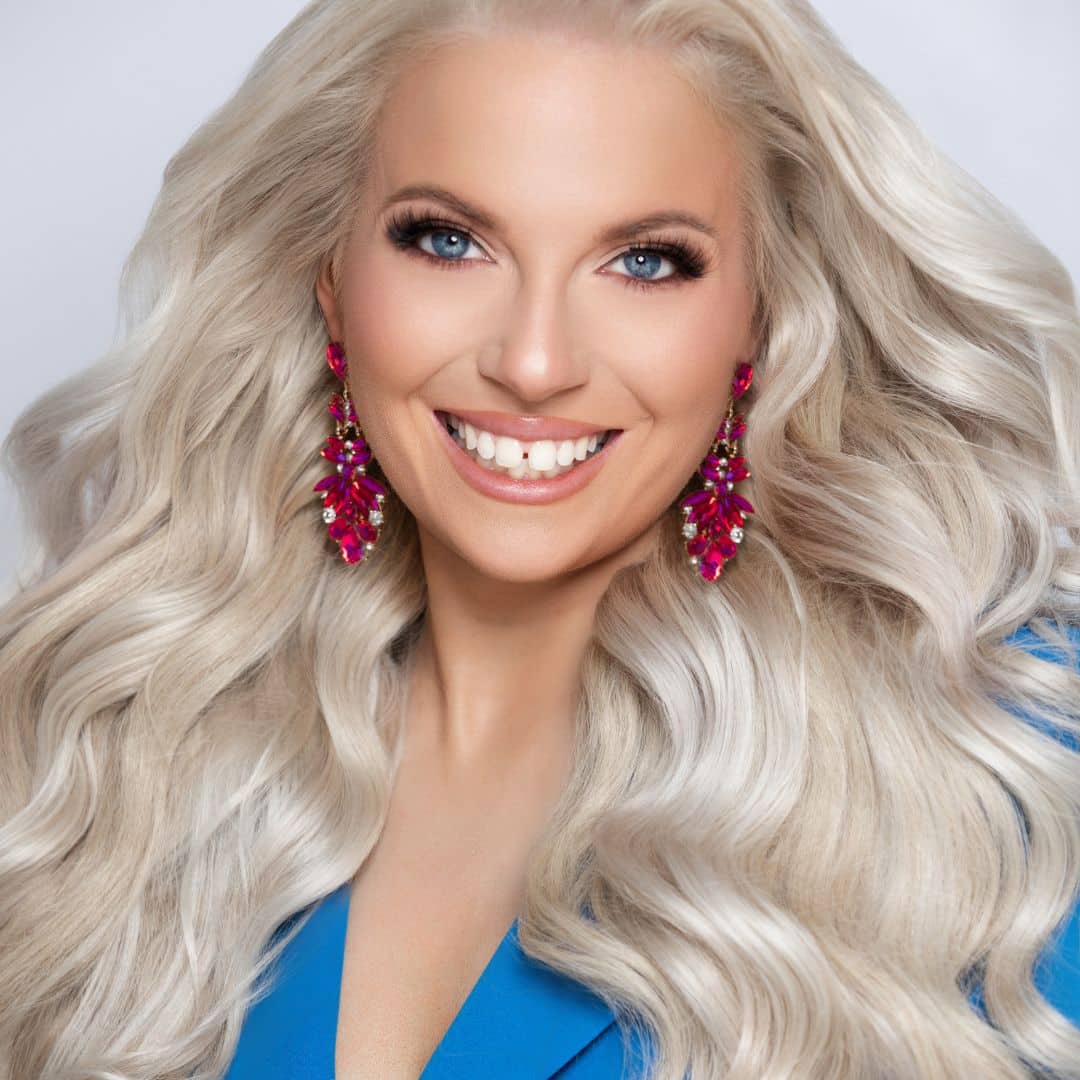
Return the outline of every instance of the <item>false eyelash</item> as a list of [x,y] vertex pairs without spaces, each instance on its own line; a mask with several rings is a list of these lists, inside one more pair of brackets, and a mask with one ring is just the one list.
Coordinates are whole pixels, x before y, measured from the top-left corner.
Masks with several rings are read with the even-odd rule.
[[[646,237],[620,253],[622,257],[642,253],[658,253],[672,260],[676,272],[668,277],[652,281],[619,274],[630,287],[650,289],[677,283],[682,280],[700,278],[707,272],[708,261],[703,252],[689,241]],[[425,258],[442,269],[456,269],[460,260],[442,259],[423,251],[415,246],[415,240],[425,232],[443,230],[451,231],[476,242],[471,233],[454,222],[426,213],[418,213],[409,207],[393,214],[388,221],[386,232],[388,239],[399,249]]]
[[[686,278],[700,278],[707,272],[708,260],[702,251],[695,245],[679,238],[665,239],[645,237],[619,254],[623,257],[633,254],[654,252],[667,256],[673,261],[680,275]],[[675,280],[676,274],[664,279],[654,284]],[[630,279],[639,283],[646,283],[644,279]]]

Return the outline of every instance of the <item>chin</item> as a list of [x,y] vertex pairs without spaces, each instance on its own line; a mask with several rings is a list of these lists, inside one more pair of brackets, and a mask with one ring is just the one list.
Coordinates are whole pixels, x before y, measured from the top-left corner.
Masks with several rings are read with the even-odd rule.
[[534,559],[516,555],[512,545],[508,545],[495,556],[490,552],[465,551],[460,553],[475,573],[489,579],[517,585],[550,582],[566,576],[579,569],[582,564],[569,562],[564,559],[552,559],[549,553],[538,553]]

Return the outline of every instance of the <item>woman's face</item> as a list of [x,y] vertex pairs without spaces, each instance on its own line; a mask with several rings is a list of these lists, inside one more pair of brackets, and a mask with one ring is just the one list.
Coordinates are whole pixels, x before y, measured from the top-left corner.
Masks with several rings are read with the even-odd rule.
[[[414,61],[394,87],[381,121],[373,169],[341,269],[342,303],[338,307],[325,269],[316,288],[331,336],[344,342],[360,426],[389,482],[416,517],[424,543],[440,543],[486,576],[516,583],[554,578],[648,542],[708,448],[728,405],[730,382],[738,362],[753,359],[752,298],[739,231],[738,162],[732,140],[661,54],[544,34],[508,35],[445,46]],[[477,447],[458,447],[438,418],[484,413],[473,426]],[[563,467],[570,442],[574,443],[573,465],[557,479],[514,478],[508,469]],[[620,430],[594,462],[578,460],[588,445],[578,432]],[[629,225],[673,212],[700,223]],[[538,429],[544,420],[571,421],[565,432]],[[474,460],[495,448],[493,462]]]

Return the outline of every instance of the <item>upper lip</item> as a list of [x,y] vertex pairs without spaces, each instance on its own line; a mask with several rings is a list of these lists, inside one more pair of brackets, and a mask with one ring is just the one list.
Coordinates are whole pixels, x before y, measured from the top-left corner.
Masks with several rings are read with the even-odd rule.
[[438,409],[437,412],[453,415],[479,429],[487,431],[494,435],[512,437],[525,442],[574,439],[617,429],[611,429],[591,423],[558,417],[513,415],[499,412],[452,409]]

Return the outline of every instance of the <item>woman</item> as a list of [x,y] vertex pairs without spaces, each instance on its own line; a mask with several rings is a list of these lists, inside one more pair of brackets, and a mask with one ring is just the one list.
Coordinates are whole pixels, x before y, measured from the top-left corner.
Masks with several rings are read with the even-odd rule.
[[125,275],[130,327],[124,347],[23,414],[8,441],[44,546],[42,567],[3,611],[1,1044],[8,1077],[246,1077],[683,1077],[1080,1077],[1075,928],[1080,859],[1076,625],[1080,623],[1080,317],[1061,263],[935,152],[801,0],[554,3],[550,0],[316,0],[269,46],[238,93],[177,153]]

